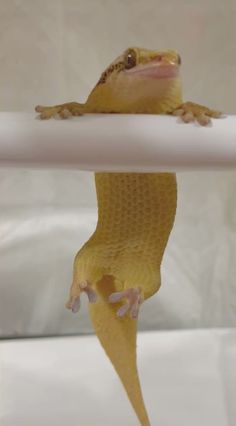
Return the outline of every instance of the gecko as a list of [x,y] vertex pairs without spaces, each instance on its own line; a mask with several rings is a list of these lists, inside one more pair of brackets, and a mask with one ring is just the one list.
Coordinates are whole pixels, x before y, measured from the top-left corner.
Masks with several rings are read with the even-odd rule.
[[[176,174],[167,172],[158,173],[113,173],[99,172],[95,173],[95,180],[98,208],[98,219],[95,231],[79,251],[74,259],[73,276],[69,299],[65,307],[75,313],[79,311],[81,294],[84,293],[88,296],[90,317],[96,334],[122,382],[141,426],[150,426],[150,422],[144,401],[138,373],[136,348],[138,315],[141,304],[159,290],[161,283],[160,267],[164,253],[175,219],[177,200],[177,191]],[[182,59],[176,50],[152,50],[135,47],[131,47],[122,52],[104,71],[84,104],[75,101],[53,106],[43,106],[39,105],[35,108],[42,120],[59,116],[63,118],[91,113],[163,114],[175,115],[185,123],[196,121],[201,125],[208,125],[212,119],[222,116],[220,112],[192,102],[183,102],[180,68]]]

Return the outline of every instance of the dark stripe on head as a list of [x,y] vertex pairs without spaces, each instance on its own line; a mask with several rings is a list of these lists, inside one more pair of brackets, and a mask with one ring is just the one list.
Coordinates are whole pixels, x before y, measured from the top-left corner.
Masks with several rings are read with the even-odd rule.
[[109,76],[111,74],[115,71],[119,72],[120,71],[123,69],[124,69],[124,63],[125,62],[121,61],[119,62],[118,62],[109,66],[102,74],[97,84],[104,84]]

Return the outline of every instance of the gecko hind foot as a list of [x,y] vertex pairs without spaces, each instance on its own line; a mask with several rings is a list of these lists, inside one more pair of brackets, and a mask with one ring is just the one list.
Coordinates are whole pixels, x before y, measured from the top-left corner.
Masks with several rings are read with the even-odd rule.
[[74,313],[78,313],[81,304],[80,301],[80,295],[83,291],[87,294],[89,302],[92,303],[96,303],[97,299],[97,295],[95,291],[92,287],[87,281],[77,284],[72,284],[71,295],[69,300],[66,304],[66,308],[70,310]]
[[119,302],[123,299],[125,299],[126,303],[119,308],[117,312],[117,316],[120,317],[124,317],[129,311],[131,319],[137,319],[139,311],[140,306],[143,300],[140,288],[130,288],[126,290],[125,291],[112,293],[109,297],[109,302],[111,303],[115,303]]

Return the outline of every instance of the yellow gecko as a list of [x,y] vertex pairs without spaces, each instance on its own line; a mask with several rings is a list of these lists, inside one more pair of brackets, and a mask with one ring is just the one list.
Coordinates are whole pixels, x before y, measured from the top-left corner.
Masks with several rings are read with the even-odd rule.
[[[122,382],[132,405],[142,426],[148,426],[150,423],[143,399],[136,363],[136,348],[137,320],[140,304],[159,290],[161,282],[160,269],[163,254],[175,219],[177,192],[175,173],[95,173],[95,177],[98,205],[98,220],[96,230],[78,253],[74,262],[74,272],[69,301],[66,306],[74,312],[78,311],[80,304],[80,296],[83,291],[88,295],[90,316],[96,333]],[[180,73],[181,60],[179,54],[173,50],[154,50],[132,47],[123,52],[102,74],[97,84],[90,94],[85,104],[74,102],[53,106],[37,106],[36,110],[42,119],[48,119],[57,115],[66,118],[87,113],[130,113],[153,114],[171,114],[179,116],[184,122],[198,121],[202,125],[207,125],[212,117],[217,118],[222,113],[191,102],[183,103]]]

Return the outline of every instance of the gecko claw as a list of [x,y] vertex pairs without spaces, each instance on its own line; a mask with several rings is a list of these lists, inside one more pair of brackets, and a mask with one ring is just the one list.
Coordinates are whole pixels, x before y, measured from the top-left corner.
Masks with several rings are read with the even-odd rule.
[[108,299],[110,303],[116,303],[122,300],[122,299],[126,299],[126,303],[119,308],[117,312],[117,316],[120,317],[124,317],[129,310],[130,316],[133,319],[137,319],[139,311],[140,306],[142,302],[141,288],[130,288],[126,290],[121,292],[116,292],[111,294]]
[[124,293],[126,292],[116,292],[112,293],[109,297],[109,302],[112,303],[116,303],[121,300],[124,296]]
[[129,303],[125,303],[127,304],[122,305],[120,309],[117,311],[117,315],[118,317],[122,317],[127,313],[130,308],[130,307]]
[[96,303],[97,299],[97,295],[96,293],[90,284],[86,281],[84,282],[77,284],[79,285],[72,284],[72,293],[69,300],[66,304],[66,308],[70,310],[74,313],[76,313],[79,311],[81,303],[80,302],[80,295],[83,291],[84,292],[86,293],[89,301],[89,303]]
[[66,119],[72,117],[72,113],[68,110],[70,109],[65,109],[67,108],[63,109],[57,114],[59,114],[59,118]]
[[80,301],[80,297],[78,296],[76,297],[71,297],[69,301],[67,302],[66,307],[72,311],[73,313],[77,313],[79,311],[81,303]]

